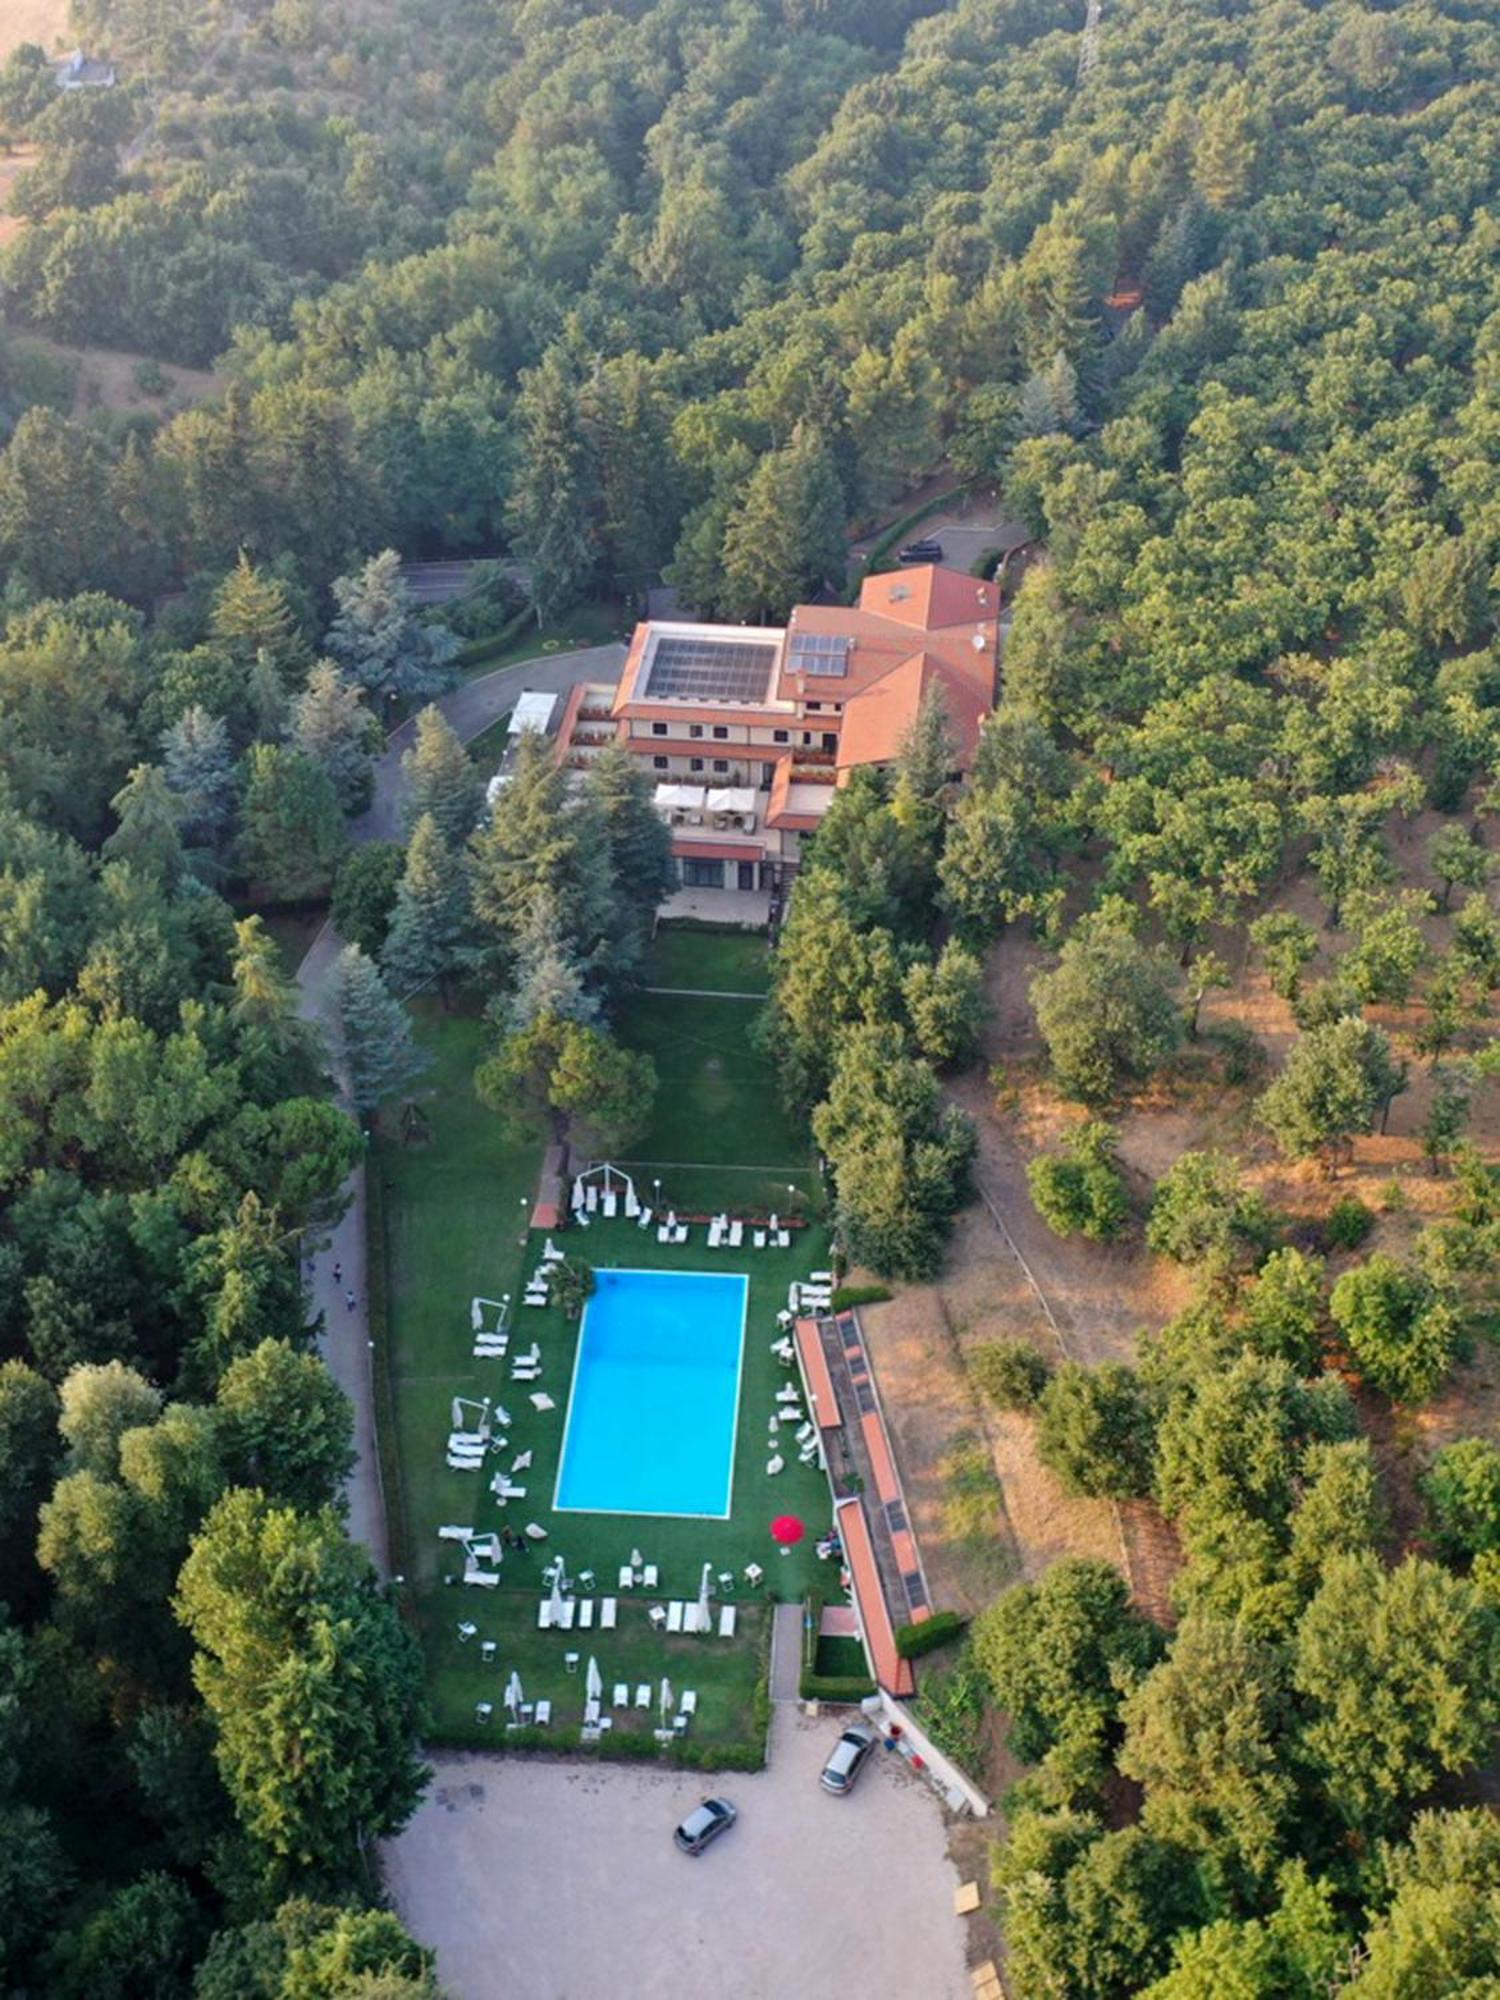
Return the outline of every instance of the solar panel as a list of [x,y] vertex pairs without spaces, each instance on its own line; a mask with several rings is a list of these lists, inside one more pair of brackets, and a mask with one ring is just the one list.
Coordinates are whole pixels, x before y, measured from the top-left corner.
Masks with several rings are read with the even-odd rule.
[[660,634],[656,640],[644,694],[649,698],[695,701],[726,701],[759,702],[766,699],[777,650],[776,642],[704,635]]
[[852,639],[848,635],[792,631],[788,643],[788,668],[793,671],[803,672],[816,677],[839,678],[847,674]]

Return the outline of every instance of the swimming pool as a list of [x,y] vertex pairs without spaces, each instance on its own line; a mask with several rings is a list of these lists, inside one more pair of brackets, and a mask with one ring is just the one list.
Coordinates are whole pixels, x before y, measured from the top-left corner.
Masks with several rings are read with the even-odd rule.
[[596,1290],[584,1309],[553,1506],[556,1510],[726,1518],[730,1509],[748,1285],[745,1275],[648,1270],[598,1270]]

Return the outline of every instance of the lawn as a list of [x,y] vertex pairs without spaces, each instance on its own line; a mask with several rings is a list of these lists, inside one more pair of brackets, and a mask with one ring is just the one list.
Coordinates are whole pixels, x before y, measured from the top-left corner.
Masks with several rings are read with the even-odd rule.
[[531,623],[507,643],[502,635],[494,639],[472,642],[461,650],[457,663],[460,677],[465,680],[496,671],[501,668],[568,649],[598,646],[630,635],[624,607],[614,602],[582,604],[565,614],[547,628],[539,630]]
[[[783,1445],[784,1471],[767,1474],[769,1419],[787,1371],[770,1351],[790,1280],[827,1263],[828,1239],[818,1223],[794,1232],[791,1250],[709,1251],[701,1228],[679,1249],[623,1219],[560,1235],[560,1245],[597,1266],[744,1272],[750,1281],[731,1518],[715,1520],[554,1512],[552,1505],[580,1325],[553,1308],[518,1310],[513,1346],[541,1344],[544,1374],[536,1384],[511,1384],[508,1362],[473,1358],[469,1298],[519,1293],[544,1241],[525,1234],[525,1211],[539,1164],[540,1141],[513,1143],[473,1096],[470,1077],[486,1031],[474,1017],[421,1013],[420,1034],[436,1060],[424,1081],[428,1142],[408,1150],[389,1134],[376,1144],[389,1272],[385,1296],[394,1453],[407,1535],[407,1598],[421,1628],[435,1738],[452,1744],[503,1740],[499,1695],[512,1668],[520,1672],[527,1699],[551,1698],[558,1744],[575,1742],[583,1704],[583,1666],[593,1651],[607,1686],[671,1677],[675,1688],[696,1687],[700,1707],[684,1755],[718,1747],[753,1753],[763,1721],[756,1698],[769,1640],[767,1597],[799,1597],[814,1583],[826,1594],[833,1580],[811,1544],[831,1519],[826,1479]],[[708,1159],[711,1169],[670,1168],[662,1192],[685,1214],[721,1205],[792,1212],[786,1184],[764,1169],[807,1156],[772,1103],[767,1074],[744,1043],[745,1003],[692,1003],[697,1018],[673,1016],[687,1055],[653,1013],[665,1081],[652,1146],[675,1134],[669,1100],[693,1068],[715,1060],[732,1084]],[[616,1589],[617,1571],[635,1548],[659,1568],[659,1599],[696,1599],[702,1563],[736,1574],[737,1637],[666,1637],[649,1624],[647,1596]],[[512,1418],[502,1465],[529,1449],[533,1462],[517,1476],[528,1492],[502,1511],[484,1475],[448,1469],[445,1451],[452,1396],[494,1399]],[[536,1629],[543,1562],[561,1552],[571,1575],[594,1569],[593,1595],[619,1597],[617,1631],[556,1634]],[[445,1521],[487,1530],[537,1523],[548,1535],[530,1554],[506,1553],[500,1589],[485,1592],[442,1580],[463,1569],[461,1549],[435,1535]],[[784,1557],[768,1535],[771,1518],[788,1511],[807,1522],[809,1538]],[[651,1731],[658,1717],[632,1713],[615,1718],[619,1737]],[[816,1182],[803,1171],[797,1206],[808,1213]],[[553,1397],[555,1409],[537,1413],[527,1399],[534,1388]],[[495,1701],[496,1722],[476,1724],[475,1702]],[[767,1572],[758,1593],[742,1577],[751,1561]],[[653,997],[641,996],[627,1032],[636,1040],[641,1011]],[[497,1641],[497,1661],[481,1662],[482,1640]],[[752,1169],[735,1171],[736,1136]],[[472,1642],[458,1638],[462,1620],[479,1626]]]
[[770,989],[769,945],[764,934],[741,931],[714,931],[663,923],[656,933],[645,974],[645,983],[654,987],[761,995]]

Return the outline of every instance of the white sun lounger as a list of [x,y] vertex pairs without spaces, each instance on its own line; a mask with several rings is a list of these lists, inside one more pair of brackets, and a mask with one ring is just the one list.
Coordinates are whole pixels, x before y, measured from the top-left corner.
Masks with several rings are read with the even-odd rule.
[[712,1248],[719,1247],[722,1232],[717,1217],[708,1226],[707,1241],[707,1247]]
[[614,1219],[617,1213],[618,1203],[617,1197],[613,1191],[607,1191],[602,1198],[602,1212],[605,1219]]
[[617,1708],[628,1707],[630,1699],[630,1692],[629,1685],[625,1683],[618,1683],[613,1685],[611,1705]]
[[718,1636],[722,1638],[734,1638],[737,1619],[737,1607],[731,1604],[726,1604],[720,1608],[718,1624]]
[[438,1527],[438,1539],[466,1542],[472,1538],[475,1532],[472,1526],[464,1526],[453,1524],[446,1524]]
[[766,1472],[768,1476],[774,1476],[784,1470],[784,1459],[777,1453],[769,1459],[766,1465]]
[[832,1270],[823,1270],[810,1272],[810,1281],[816,1285],[832,1285],[834,1276]]
[[545,1263],[553,1263],[565,1261],[565,1252],[556,1247],[549,1236],[546,1240],[543,1252],[543,1258]]
[[543,1412],[554,1409],[556,1405],[554,1399],[543,1392],[535,1392],[529,1398],[532,1405],[538,1411]]
[[682,1695],[680,1701],[680,1712],[684,1715],[690,1717],[695,1715],[698,1699],[696,1690],[685,1690]]
[[537,1726],[550,1726],[552,1715],[552,1705],[550,1699],[541,1699],[536,1702],[534,1720]]
[[689,1233],[688,1224],[678,1224],[673,1231],[672,1241],[679,1245],[687,1242]]
[[741,1221],[736,1220],[730,1225],[728,1240],[730,1247],[740,1247],[743,1241],[744,1226]]
[[597,1212],[599,1195],[597,1186],[589,1183],[585,1188],[585,1211],[591,1215]]
[[525,1526],[524,1532],[528,1538],[537,1541],[542,1541],[548,1539],[548,1531],[535,1522],[528,1522]]
[[617,1587],[621,1590],[627,1590],[632,1588],[634,1583],[634,1571],[628,1563],[620,1566],[618,1573],[618,1583]]
[[654,1564],[644,1564],[642,1572],[642,1582],[643,1588],[650,1590],[656,1589],[658,1584],[658,1566]]
[[790,1230],[783,1228],[775,1232],[775,1241],[777,1247],[784,1250],[790,1248],[791,1242]]
[[637,1220],[637,1226],[644,1231],[650,1226],[653,1216],[653,1209],[646,1207],[640,1210]]
[[582,1599],[579,1604],[577,1622],[580,1630],[587,1630],[592,1628],[594,1620],[594,1599]]
[[757,1249],[764,1249],[767,1245],[767,1232],[763,1229],[755,1229],[752,1238],[753,1246]]
[[497,1562],[501,1561],[502,1551],[500,1539],[497,1533],[491,1531],[472,1536],[468,1542],[469,1551],[476,1559]]
[[664,1223],[657,1228],[656,1234],[659,1244],[666,1245],[674,1240],[674,1232],[670,1226]]
[[599,1624],[601,1630],[615,1630],[617,1621],[617,1599],[611,1595],[601,1598]]
[[539,1602],[538,1608],[537,1627],[541,1630],[549,1630],[552,1625],[552,1607],[549,1599],[544,1599]]
[[651,1705],[651,1688],[650,1683],[637,1683],[634,1706],[638,1709],[648,1709]]
[[672,1601],[668,1606],[667,1629],[669,1633],[681,1633],[684,1628],[684,1618],[686,1607],[682,1601]]
[[623,1213],[627,1219],[634,1219],[639,1212],[640,1204],[632,1185],[628,1185],[623,1197]]
[[466,1566],[463,1577],[464,1585],[491,1588],[499,1587],[500,1579],[498,1572],[483,1569],[471,1563]]
[[478,1472],[481,1468],[481,1460],[477,1458],[460,1457],[450,1453],[447,1457],[447,1464],[450,1469]]
[[522,1302],[526,1307],[545,1307],[548,1302],[546,1293],[534,1294],[529,1292],[524,1295]]

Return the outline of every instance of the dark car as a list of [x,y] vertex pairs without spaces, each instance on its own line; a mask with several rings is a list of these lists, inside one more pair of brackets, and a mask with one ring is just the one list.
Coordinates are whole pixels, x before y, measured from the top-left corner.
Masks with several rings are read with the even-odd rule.
[[854,1725],[842,1733],[823,1769],[820,1781],[824,1789],[841,1796],[852,1790],[859,1773],[875,1747],[877,1739],[872,1731],[861,1725]]
[[699,1856],[709,1844],[735,1823],[738,1816],[736,1808],[726,1800],[708,1797],[682,1821],[674,1831],[674,1842],[682,1852],[692,1856]]
[[924,538],[911,542],[899,550],[899,561],[913,563],[940,562],[943,557],[943,545],[934,538]]

